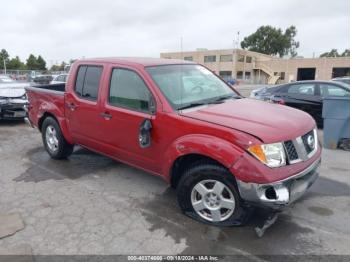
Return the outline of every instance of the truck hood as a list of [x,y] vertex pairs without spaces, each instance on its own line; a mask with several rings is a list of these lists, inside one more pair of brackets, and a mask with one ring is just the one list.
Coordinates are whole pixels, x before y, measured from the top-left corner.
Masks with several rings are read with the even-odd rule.
[[0,84],[0,97],[5,97],[9,98],[20,97],[24,95],[25,93],[25,87],[31,86],[29,85],[31,84],[23,83],[12,83],[10,84]]
[[311,116],[304,112],[293,108],[281,105],[273,104],[252,99],[239,99],[235,100],[228,100],[221,104],[210,105],[204,108],[185,110],[181,113],[183,116],[212,123],[242,131],[250,134],[260,139],[265,143],[271,143],[289,140],[305,134],[315,127],[315,122]]

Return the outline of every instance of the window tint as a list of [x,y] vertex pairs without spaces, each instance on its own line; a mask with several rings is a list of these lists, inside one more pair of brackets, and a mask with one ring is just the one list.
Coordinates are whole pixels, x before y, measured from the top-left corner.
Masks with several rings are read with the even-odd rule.
[[97,100],[98,94],[99,84],[102,72],[102,67],[92,66],[88,66],[86,71],[84,83],[83,92],[82,96],[89,99],[96,100]]
[[214,55],[210,56],[204,56],[204,61],[205,63],[212,62],[216,62],[216,56]]
[[80,66],[78,72],[75,87],[75,91],[77,95],[82,96],[82,91],[84,83],[85,74],[86,72],[87,66]]
[[244,62],[245,58],[245,56],[240,54],[238,56],[238,62]]
[[193,57],[192,56],[188,56],[183,58],[185,59],[183,60],[188,61],[193,61]]
[[220,57],[220,61],[223,62],[232,62],[232,55],[221,55]]
[[339,87],[334,85],[328,84],[320,84],[321,97],[322,95],[323,97],[330,96],[349,96],[350,94],[350,92],[345,90],[345,89]]
[[288,89],[288,93],[297,94],[310,95],[314,95],[315,89],[315,88],[314,84],[298,84],[294,85],[291,85]]
[[130,70],[122,69],[113,69],[110,85],[109,102],[112,105],[119,106],[139,111],[149,112],[150,110],[149,104],[151,95],[147,87],[144,82],[137,73]]

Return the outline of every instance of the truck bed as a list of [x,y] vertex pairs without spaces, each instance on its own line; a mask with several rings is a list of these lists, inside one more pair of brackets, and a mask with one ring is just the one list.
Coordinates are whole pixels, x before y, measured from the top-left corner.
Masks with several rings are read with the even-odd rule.
[[65,92],[65,88],[66,84],[64,83],[60,84],[51,84],[37,85],[30,86],[33,88],[38,88],[39,90],[41,89],[45,90],[49,90],[61,92]]
[[53,114],[58,118],[64,118],[65,98],[64,100],[65,92],[65,84],[40,85],[31,86],[25,88],[29,103],[28,108],[28,115],[30,120],[33,125],[38,127],[40,119],[45,112],[49,112]]

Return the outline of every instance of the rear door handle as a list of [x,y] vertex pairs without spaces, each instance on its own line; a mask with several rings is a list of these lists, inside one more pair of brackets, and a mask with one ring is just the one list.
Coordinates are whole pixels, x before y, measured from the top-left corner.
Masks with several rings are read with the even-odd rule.
[[112,117],[112,115],[108,112],[103,112],[105,113],[101,113],[100,116],[102,117],[106,120],[110,120]]

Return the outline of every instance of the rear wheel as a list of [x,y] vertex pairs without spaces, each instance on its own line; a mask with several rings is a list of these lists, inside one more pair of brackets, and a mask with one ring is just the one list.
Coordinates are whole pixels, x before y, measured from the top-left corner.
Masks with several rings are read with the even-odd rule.
[[345,150],[348,151],[350,151],[350,139],[342,139],[340,143],[340,147]]
[[246,218],[246,213],[241,204],[241,200],[237,191],[234,178],[231,173],[221,166],[213,164],[200,164],[191,168],[185,172],[180,181],[177,190],[177,194],[178,202],[183,212],[187,215],[202,222],[220,226],[240,225],[244,223]]
[[74,145],[69,144],[65,139],[63,136],[60,128],[59,125],[55,119],[51,117],[47,117],[44,121],[42,125],[42,137],[44,146],[46,150],[52,158],[57,159],[61,159],[66,158],[72,154],[74,147]]

